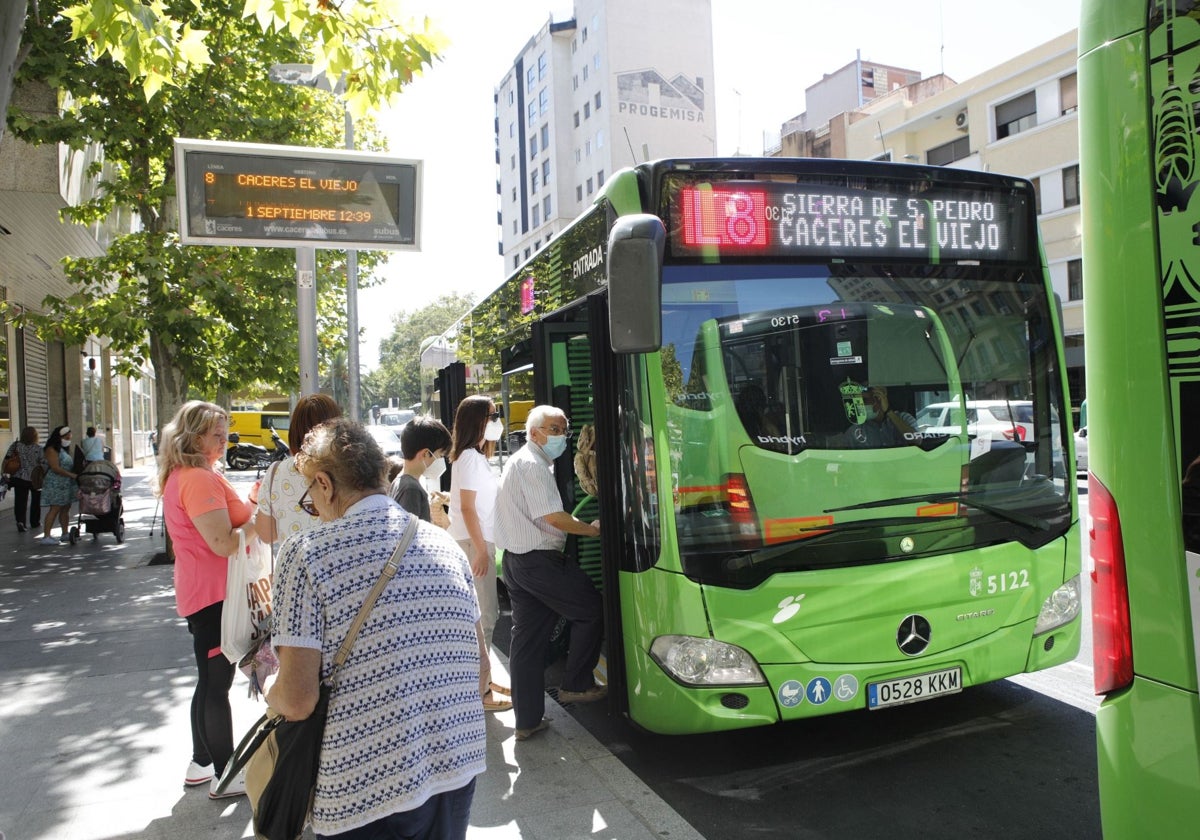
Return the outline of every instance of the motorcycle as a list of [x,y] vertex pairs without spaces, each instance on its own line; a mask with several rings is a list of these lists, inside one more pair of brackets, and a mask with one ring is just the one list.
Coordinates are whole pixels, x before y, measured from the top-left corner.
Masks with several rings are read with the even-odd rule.
[[269,450],[265,447],[254,444],[240,442],[240,437],[236,432],[230,434],[228,440],[232,445],[227,449],[226,460],[228,468],[234,470],[265,469],[273,463],[283,460],[290,454],[288,447],[277,433],[274,428],[270,429],[274,449]]

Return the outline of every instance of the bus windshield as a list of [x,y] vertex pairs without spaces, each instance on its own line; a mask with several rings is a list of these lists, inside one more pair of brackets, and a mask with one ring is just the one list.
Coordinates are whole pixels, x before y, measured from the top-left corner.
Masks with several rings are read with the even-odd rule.
[[1036,266],[926,265],[712,265],[666,266],[663,277],[663,365],[675,523],[684,571],[704,580],[746,586],[780,571],[899,560],[1013,540],[1034,547],[1063,534],[1070,518],[1052,326],[1041,275]]

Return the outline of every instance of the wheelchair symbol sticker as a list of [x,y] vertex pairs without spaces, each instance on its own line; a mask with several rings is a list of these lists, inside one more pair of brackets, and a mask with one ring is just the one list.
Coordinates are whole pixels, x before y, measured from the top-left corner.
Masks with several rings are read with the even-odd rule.
[[803,683],[794,680],[790,680],[783,683],[778,690],[778,698],[780,705],[786,708],[791,708],[799,705],[803,702],[805,695],[805,689]]
[[836,699],[843,702],[847,702],[853,699],[857,695],[858,689],[858,683],[856,677],[846,674],[838,677],[833,686],[833,692]]

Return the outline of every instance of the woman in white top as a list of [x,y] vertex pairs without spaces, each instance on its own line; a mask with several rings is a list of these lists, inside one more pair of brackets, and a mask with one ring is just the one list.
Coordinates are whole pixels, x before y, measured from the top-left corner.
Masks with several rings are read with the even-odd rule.
[[300,398],[292,412],[288,433],[290,457],[270,465],[250,500],[257,503],[256,532],[260,540],[266,543],[280,542],[295,534],[313,527],[318,521],[299,508],[299,502],[309,483],[296,469],[293,456],[300,450],[309,431],[324,422],[341,416],[341,409],[329,395],[315,393]]
[[494,403],[488,396],[477,395],[465,398],[457,408],[453,428],[453,443],[450,455],[452,466],[450,495],[449,532],[466,554],[470,562],[481,612],[480,627],[480,692],[485,710],[501,711],[511,708],[511,701],[494,696],[511,694],[508,688],[492,682],[489,652],[499,612],[494,541],[492,527],[498,481],[489,462],[502,426]]

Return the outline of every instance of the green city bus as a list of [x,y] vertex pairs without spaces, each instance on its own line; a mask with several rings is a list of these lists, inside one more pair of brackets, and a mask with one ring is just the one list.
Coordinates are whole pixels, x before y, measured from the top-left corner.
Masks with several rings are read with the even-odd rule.
[[1059,318],[1040,247],[1032,186],[1022,179],[932,167],[851,161],[734,158],[656,161],[620,171],[609,179],[593,204],[443,337],[487,388],[563,407],[576,430],[594,424],[596,485],[588,496],[575,479],[570,451],[555,466],[566,507],[601,522],[601,539],[578,539],[569,548],[605,595],[606,673],[614,708],[639,727],[658,733],[696,733],[756,726],[857,709],[884,709],[1070,661],[1079,651],[1081,549],[1070,454]]
[[1197,116],[1200,100],[1200,3],[1177,0],[1084,0],[1079,34],[1080,148],[1082,182],[1084,295],[1088,397],[1090,551],[1093,567],[1093,625],[1096,692],[1103,696],[1096,722],[1102,825],[1107,838],[1190,837],[1200,833],[1200,701],[1197,666],[1200,656],[1200,547],[1197,543],[1199,476],[1186,477],[1200,454],[1200,216]]

